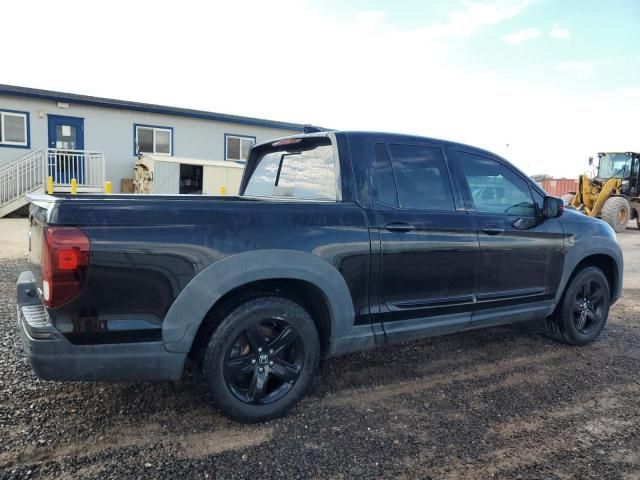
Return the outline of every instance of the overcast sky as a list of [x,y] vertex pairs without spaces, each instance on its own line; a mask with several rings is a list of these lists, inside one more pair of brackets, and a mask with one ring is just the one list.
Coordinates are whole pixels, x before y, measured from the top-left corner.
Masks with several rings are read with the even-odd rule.
[[528,172],[573,177],[587,168],[587,157],[599,151],[640,151],[640,0],[356,1],[336,0],[314,1],[277,0],[208,2],[175,1],[16,1],[2,2],[4,56],[0,66],[0,83],[32,87],[327,126],[342,129],[370,129],[411,133],[450,139],[481,146],[505,156]]

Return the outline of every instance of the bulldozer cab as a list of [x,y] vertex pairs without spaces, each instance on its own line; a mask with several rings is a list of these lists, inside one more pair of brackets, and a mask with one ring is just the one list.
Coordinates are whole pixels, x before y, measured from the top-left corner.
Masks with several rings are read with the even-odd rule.
[[631,197],[637,196],[640,189],[640,177],[639,173],[640,167],[640,154],[633,152],[605,152],[598,154],[599,161],[598,166],[597,180],[603,182],[611,178],[618,178],[622,180],[622,184],[620,190],[621,194]]

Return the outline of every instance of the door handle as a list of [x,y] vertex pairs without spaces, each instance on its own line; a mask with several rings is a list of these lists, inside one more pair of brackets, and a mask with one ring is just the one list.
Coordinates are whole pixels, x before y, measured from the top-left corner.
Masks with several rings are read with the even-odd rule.
[[481,231],[487,234],[488,235],[496,235],[500,234],[504,232],[504,229],[496,225],[488,225],[486,226],[481,228]]
[[391,232],[399,232],[403,233],[408,232],[415,230],[415,226],[408,223],[402,222],[394,222],[387,224],[384,228]]

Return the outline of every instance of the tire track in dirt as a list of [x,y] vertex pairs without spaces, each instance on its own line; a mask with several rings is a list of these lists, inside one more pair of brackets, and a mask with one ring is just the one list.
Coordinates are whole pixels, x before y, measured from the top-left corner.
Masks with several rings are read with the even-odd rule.
[[138,425],[131,428],[123,428],[115,430],[108,435],[89,439],[83,442],[52,448],[40,448],[28,447],[18,453],[6,452],[0,455],[0,469],[43,462],[59,461],[69,457],[81,457],[90,456],[110,450],[117,450],[132,447],[148,448],[154,446],[183,458],[198,458],[221,453],[230,450],[238,450],[262,444],[270,440],[273,433],[273,427],[252,427],[229,429],[223,429],[175,435],[168,435],[160,426],[148,425]]
[[473,381],[511,372],[518,368],[538,366],[542,363],[563,357],[563,352],[559,351],[545,352],[535,356],[525,356],[510,358],[498,362],[478,365],[443,374],[431,371],[427,366],[424,373],[428,376],[421,379],[371,387],[364,389],[346,390],[337,395],[326,398],[320,401],[325,406],[356,406],[360,407],[379,402],[401,395],[413,394],[434,388],[459,382]]

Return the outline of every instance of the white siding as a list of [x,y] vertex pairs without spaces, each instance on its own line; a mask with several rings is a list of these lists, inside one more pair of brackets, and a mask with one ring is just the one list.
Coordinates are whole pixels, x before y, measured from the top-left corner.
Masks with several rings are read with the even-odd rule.
[[[5,109],[30,112],[30,135],[31,149],[46,148],[48,140],[48,114],[84,118],[84,149],[102,151],[106,158],[106,178],[113,183],[114,192],[119,192],[121,179],[133,177],[133,169],[136,158],[134,154],[134,124],[142,124],[169,127],[173,127],[173,147],[175,156],[219,160],[224,160],[225,133],[252,136],[259,142],[296,133],[295,131],[176,116],[132,111],[70,103],[69,109],[57,108],[57,102],[24,97],[0,95],[0,110]],[[26,153],[30,150],[0,146],[0,166]],[[43,112],[43,118],[39,117],[39,112]]]

